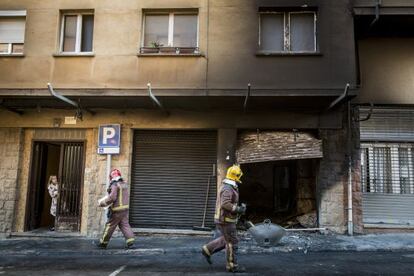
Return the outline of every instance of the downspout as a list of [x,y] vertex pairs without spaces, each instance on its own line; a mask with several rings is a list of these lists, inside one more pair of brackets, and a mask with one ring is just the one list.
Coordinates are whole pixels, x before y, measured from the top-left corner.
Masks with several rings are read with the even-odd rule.
[[349,100],[347,104],[348,126],[347,138],[348,140],[348,193],[348,235],[352,236],[353,234],[353,214],[352,181],[352,148],[351,117],[351,104]]
[[380,8],[382,4],[382,0],[377,0],[377,4],[375,6],[375,17],[373,21],[371,22],[370,27],[370,28],[374,26],[377,22],[379,20],[380,14]]

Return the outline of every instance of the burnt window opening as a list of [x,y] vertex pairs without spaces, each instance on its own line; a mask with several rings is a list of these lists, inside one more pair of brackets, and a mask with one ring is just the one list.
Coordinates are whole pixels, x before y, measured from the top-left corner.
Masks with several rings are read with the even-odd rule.
[[[248,208],[246,214],[241,220],[251,221],[256,224],[262,222],[266,219],[271,219],[271,221],[284,227],[316,227],[316,179],[315,175],[316,161],[310,159],[308,160],[300,160],[278,161],[242,164],[241,167],[244,173],[240,187],[240,202],[246,203]],[[305,215],[314,219],[314,225],[303,225],[299,222],[298,218]]]

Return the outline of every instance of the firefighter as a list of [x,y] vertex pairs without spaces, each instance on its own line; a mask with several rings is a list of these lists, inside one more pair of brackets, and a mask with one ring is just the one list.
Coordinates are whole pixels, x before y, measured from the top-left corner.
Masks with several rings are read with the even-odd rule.
[[104,232],[102,237],[96,245],[100,248],[106,248],[112,235],[118,225],[125,238],[126,242],[126,248],[128,249],[133,248],[134,242],[135,241],[133,232],[129,224],[129,207],[128,203],[129,197],[128,187],[122,178],[121,173],[118,169],[113,169],[109,175],[110,185],[107,191],[108,195],[99,200],[99,207],[109,207],[108,214],[108,220],[105,226]]
[[238,183],[241,183],[240,179],[243,174],[238,164],[229,167],[227,171],[226,178],[223,180],[222,185],[216,204],[215,221],[217,229],[221,232],[221,236],[202,247],[202,253],[209,264],[212,264],[211,257],[216,252],[226,249],[226,271],[235,273],[240,272],[245,272],[244,268],[238,265],[237,260],[238,240],[236,226],[238,216],[244,214],[246,210],[246,205],[244,204],[238,205],[239,199]]

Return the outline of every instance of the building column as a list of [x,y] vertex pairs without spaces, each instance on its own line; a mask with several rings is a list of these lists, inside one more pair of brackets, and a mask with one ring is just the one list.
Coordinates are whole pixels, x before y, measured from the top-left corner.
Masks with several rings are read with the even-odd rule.
[[23,144],[22,143],[23,139],[22,138],[23,132],[21,128],[0,128],[0,139],[2,142],[0,145],[0,175],[2,176],[2,180],[0,188],[0,237],[7,237],[13,230],[15,213],[17,206],[16,202],[17,200],[17,188],[21,156]]

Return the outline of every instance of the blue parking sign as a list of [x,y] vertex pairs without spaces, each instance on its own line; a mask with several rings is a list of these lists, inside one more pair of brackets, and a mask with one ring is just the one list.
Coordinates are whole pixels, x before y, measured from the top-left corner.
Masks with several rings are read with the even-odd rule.
[[98,154],[119,154],[120,152],[120,140],[121,132],[120,134],[121,129],[120,124],[108,124],[104,125],[100,125],[99,127],[98,144]]

